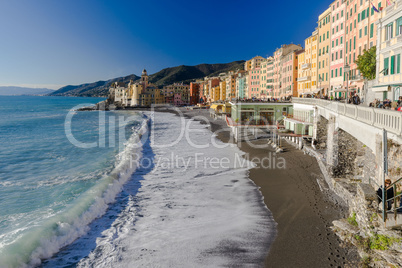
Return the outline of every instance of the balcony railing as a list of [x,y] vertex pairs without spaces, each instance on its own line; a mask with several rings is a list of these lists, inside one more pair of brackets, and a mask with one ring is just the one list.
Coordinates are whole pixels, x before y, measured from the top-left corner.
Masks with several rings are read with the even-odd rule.
[[304,98],[293,98],[292,102],[296,103],[319,106],[345,116],[365,123],[381,129],[385,129],[388,131],[397,135],[402,135],[402,113],[397,111],[368,107],[359,106],[355,105],[342,103],[333,101],[329,101],[320,99]]
[[356,81],[364,79],[363,78],[363,76],[359,74],[359,75],[350,76],[349,79],[349,81]]
[[296,80],[299,82],[310,80],[310,76],[304,76],[306,77],[301,77]]
[[301,68],[302,70],[310,68],[311,64],[310,63],[306,63],[302,65]]

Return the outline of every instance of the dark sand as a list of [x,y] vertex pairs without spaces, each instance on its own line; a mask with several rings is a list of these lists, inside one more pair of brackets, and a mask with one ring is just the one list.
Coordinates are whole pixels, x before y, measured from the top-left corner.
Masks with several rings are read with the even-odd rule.
[[[285,162],[286,168],[274,167],[264,169],[259,166],[250,170],[249,177],[259,187],[264,198],[264,202],[272,213],[277,225],[278,234],[270,249],[265,261],[265,267],[357,267],[359,258],[355,249],[340,247],[341,242],[331,229],[332,221],[347,216],[347,206],[335,195],[329,191],[315,158],[304,154],[286,142],[281,142],[286,151],[276,155],[277,163],[281,157]],[[230,131],[224,120],[215,120],[209,117],[208,111],[186,111],[182,109],[186,117],[204,116],[210,121],[211,131],[217,134],[218,138],[225,142],[230,142]],[[244,142],[238,144],[239,148],[247,154],[249,159],[267,157],[269,153],[273,154],[273,150],[270,146],[260,149],[254,148],[252,144],[258,144],[263,145],[267,143],[267,139],[260,139],[248,144]]]

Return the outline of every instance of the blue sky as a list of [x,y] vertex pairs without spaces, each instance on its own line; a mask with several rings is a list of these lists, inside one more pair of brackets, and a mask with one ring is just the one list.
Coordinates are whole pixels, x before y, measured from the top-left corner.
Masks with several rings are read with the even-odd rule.
[[[304,39],[309,36],[316,26],[318,15],[326,9],[332,1],[319,2],[310,0],[302,1],[218,1],[146,0],[142,1],[114,0],[0,0],[0,86],[9,85],[56,88],[70,84],[79,84],[134,74],[139,75],[144,67],[151,74],[167,67],[205,63],[223,63],[239,60],[246,60],[258,55],[266,57],[272,54],[275,49],[286,43],[304,44]],[[305,15],[302,20],[300,14]]]

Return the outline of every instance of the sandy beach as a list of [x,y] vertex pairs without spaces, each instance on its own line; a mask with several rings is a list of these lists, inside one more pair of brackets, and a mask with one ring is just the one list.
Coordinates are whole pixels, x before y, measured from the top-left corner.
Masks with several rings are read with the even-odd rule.
[[[279,167],[261,168],[261,164],[250,170],[249,177],[260,189],[266,205],[273,214],[274,218],[277,223],[278,234],[266,256],[265,267],[356,267],[359,261],[358,253],[353,248],[341,246],[338,237],[331,230],[332,221],[347,216],[347,208],[343,202],[329,190],[323,178],[316,159],[303,153],[285,142],[281,143],[286,151],[274,156],[274,150],[269,146],[261,149],[255,148],[252,144],[263,145],[267,143],[267,139],[254,140],[251,145],[244,142],[237,145],[245,152],[249,159],[261,159],[270,154],[278,161],[284,161],[286,168]],[[218,138],[225,142],[230,140],[230,131],[224,120],[209,118],[209,111],[202,111],[183,111],[186,116],[190,117],[202,115],[210,120],[211,131],[217,134]]]

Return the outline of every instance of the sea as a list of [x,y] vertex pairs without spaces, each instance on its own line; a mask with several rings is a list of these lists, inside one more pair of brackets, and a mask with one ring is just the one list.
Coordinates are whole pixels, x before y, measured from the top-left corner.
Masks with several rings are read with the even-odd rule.
[[276,224],[257,187],[248,177],[248,172],[254,165],[243,157],[244,153],[234,145],[221,142],[211,131],[203,118],[191,119],[165,112],[123,110],[113,111],[76,111],[81,107],[90,106],[104,99],[91,98],[33,96],[0,96],[0,267],[261,267],[276,235]]

